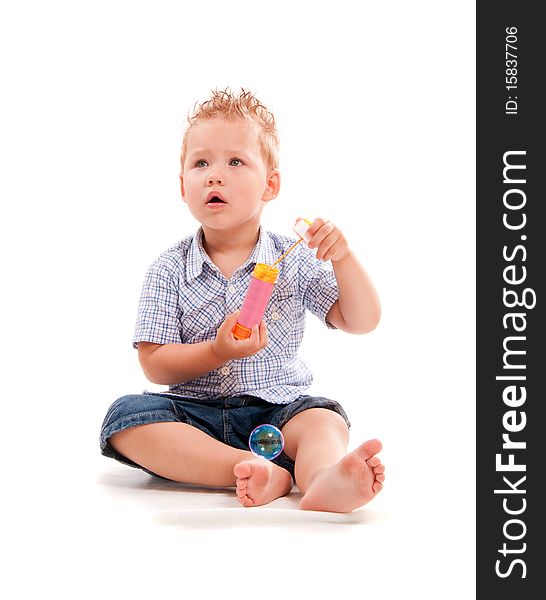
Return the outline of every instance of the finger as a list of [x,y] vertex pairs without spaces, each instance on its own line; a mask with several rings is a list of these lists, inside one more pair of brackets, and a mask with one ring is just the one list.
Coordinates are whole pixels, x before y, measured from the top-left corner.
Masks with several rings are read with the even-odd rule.
[[238,310],[233,313],[229,314],[225,319],[221,326],[221,327],[225,327],[227,328],[232,327],[236,323],[241,311],[239,310]]
[[236,323],[240,314],[240,310],[239,310],[227,316],[223,322],[218,329],[217,335],[225,339],[234,340],[236,339],[233,334],[233,330]]
[[314,219],[312,223],[308,228],[308,232],[310,235],[314,235],[322,226],[328,222],[329,221],[319,217],[315,219]]
[[248,339],[248,344],[253,347],[258,347],[259,345],[259,329],[258,325],[254,325],[251,331],[251,335]]
[[260,338],[260,347],[263,348],[267,346],[268,342],[268,335],[266,322],[263,319],[260,324],[259,332]]
[[338,261],[344,258],[348,255],[350,251],[347,244],[344,240],[338,239],[337,241],[324,256],[323,259],[325,261],[329,260],[333,261]]
[[322,260],[326,260],[325,256],[334,246],[338,240],[338,236],[336,231],[332,231],[326,236],[318,246],[318,249],[316,255],[317,259]]
[[332,234],[335,230],[335,226],[331,222],[327,222],[313,235],[308,245],[311,249],[319,246],[326,237]]
[[325,253],[321,260],[322,260],[325,262],[326,262],[334,258],[336,254],[336,253],[335,249],[330,249],[329,251]]

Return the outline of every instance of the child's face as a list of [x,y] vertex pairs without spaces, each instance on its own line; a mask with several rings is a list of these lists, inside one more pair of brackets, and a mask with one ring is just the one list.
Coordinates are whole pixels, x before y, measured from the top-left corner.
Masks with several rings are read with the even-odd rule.
[[181,176],[182,195],[193,216],[203,225],[204,229],[227,230],[238,228],[245,225],[257,226],[265,203],[278,195],[279,186],[279,175],[277,170],[269,173],[262,157],[257,130],[252,124],[244,120],[228,121],[216,119],[199,123],[188,132],[186,155]]

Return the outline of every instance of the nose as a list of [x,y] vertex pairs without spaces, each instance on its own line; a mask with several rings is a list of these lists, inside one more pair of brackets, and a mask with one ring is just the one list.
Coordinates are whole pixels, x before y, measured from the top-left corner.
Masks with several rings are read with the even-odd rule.
[[223,185],[224,181],[223,177],[218,174],[209,174],[207,177],[207,185],[211,186],[216,184],[219,185]]

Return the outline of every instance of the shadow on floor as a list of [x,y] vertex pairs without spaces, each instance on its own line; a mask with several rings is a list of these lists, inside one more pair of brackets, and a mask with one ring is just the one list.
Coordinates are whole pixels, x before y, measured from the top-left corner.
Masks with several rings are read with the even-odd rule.
[[363,508],[348,514],[343,514],[309,511],[301,511],[296,508],[292,510],[285,508],[272,508],[272,502],[270,505],[250,508],[214,508],[159,512],[154,517],[154,522],[161,525],[180,526],[187,528],[206,529],[255,527],[285,527],[289,528],[322,530],[335,526],[335,530],[339,531],[340,527],[362,525],[378,520]]
[[152,476],[142,471],[128,467],[114,467],[100,473],[97,478],[97,484],[110,495],[121,501],[136,504],[146,509],[155,524],[196,529],[207,529],[253,527],[287,527],[291,529],[312,529],[324,531],[331,528],[337,531],[344,528],[365,525],[385,519],[383,514],[364,507],[347,514],[298,510],[301,494],[296,486],[288,495],[264,506],[245,508],[238,503],[233,488],[228,487],[218,488],[173,482]]

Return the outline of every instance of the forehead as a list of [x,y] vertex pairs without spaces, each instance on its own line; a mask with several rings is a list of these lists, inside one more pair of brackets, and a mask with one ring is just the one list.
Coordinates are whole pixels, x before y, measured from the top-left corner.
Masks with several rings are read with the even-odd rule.
[[228,121],[221,119],[213,119],[196,123],[188,132],[187,143],[187,149],[189,153],[195,150],[225,147],[231,149],[239,149],[259,153],[259,143],[258,130],[257,126],[247,120],[241,119],[233,121]]

